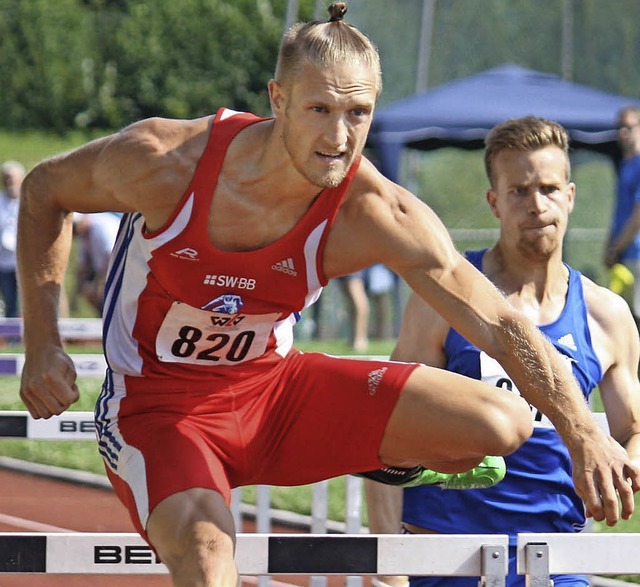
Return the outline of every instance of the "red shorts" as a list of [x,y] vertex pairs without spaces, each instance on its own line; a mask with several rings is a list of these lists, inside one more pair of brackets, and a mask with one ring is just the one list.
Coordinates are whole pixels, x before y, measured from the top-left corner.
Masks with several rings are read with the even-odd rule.
[[153,391],[150,379],[148,393],[137,393],[122,400],[117,426],[118,438],[122,444],[107,471],[116,491],[129,510],[136,528],[143,534],[148,515],[159,502],[173,494],[195,487],[216,490],[230,503],[231,488],[247,485],[262,484],[281,486],[309,484],[324,479],[381,468],[378,453],[385,427],[407,378],[417,365],[413,364],[340,358],[318,353],[292,351],[287,357],[265,372],[240,382],[222,384],[214,382],[207,392],[178,387],[172,392]]

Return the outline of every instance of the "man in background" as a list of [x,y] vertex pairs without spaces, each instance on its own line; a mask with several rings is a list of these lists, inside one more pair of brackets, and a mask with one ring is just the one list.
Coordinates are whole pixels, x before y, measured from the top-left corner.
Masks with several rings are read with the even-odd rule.
[[633,293],[631,297],[631,309],[637,325],[640,326],[640,106],[630,106],[622,109],[619,114],[618,125],[618,139],[623,158],[618,171],[617,191],[611,229],[604,256],[604,263],[610,269],[617,263],[623,263],[633,275]]
[[16,161],[6,161],[2,166],[2,184],[3,188],[0,192],[0,292],[4,305],[4,316],[9,317],[17,317],[19,313],[18,293],[16,269],[16,240],[20,190],[25,174],[24,166]]
[[[599,387],[612,437],[625,447],[631,459],[640,463],[640,386],[636,369],[640,347],[633,319],[625,300],[566,265],[562,258],[563,242],[574,203],[575,185],[571,183],[567,133],[559,124],[539,118],[529,117],[508,121],[494,128],[486,140],[485,165],[490,184],[486,197],[492,213],[500,222],[499,241],[487,250],[467,252],[467,258],[493,282],[512,304],[531,319],[569,363],[587,401],[594,388]],[[569,453],[549,419],[532,406],[533,434],[517,451],[506,457],[506,478],[491,488],[454,490],[428,486],[400,489],[366,480],[370,531],[374,533],[400,532],[401,524],[406,533],[510,534],[508,587],[524,586],[525,577],[516,574],[516,539],[519,532],[579,532],[586,524],[585,511],[572,482],[572,465]],[[500,365],[454,330],[428,303],[413,294],[408,303],[400,335],[392,359],[419,362],[453,371],[519,393],[513,382]],[[411,587],[476,587],[477,577],[410,577]],[[553,576],[554,585],[588,586],[587,578],[579,575]],[[382,577],[379,581],[396,585],[403,579]]]

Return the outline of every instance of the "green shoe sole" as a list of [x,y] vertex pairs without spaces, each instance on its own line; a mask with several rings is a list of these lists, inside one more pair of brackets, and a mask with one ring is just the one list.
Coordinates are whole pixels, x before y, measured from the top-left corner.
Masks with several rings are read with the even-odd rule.
[[494,456],[486,456],[482,462],[471,470],[455,474],[448,474],[435,472],[428,469],[424,469],[418,474],[413,477],[401,485],[404,487],[414,487],[424,485],[437,485],[444,489],[453,489],[457,490],[470,489],[478,489],[491,487],[501,481],[504,477],[506,473],[506,466],[503,458]]

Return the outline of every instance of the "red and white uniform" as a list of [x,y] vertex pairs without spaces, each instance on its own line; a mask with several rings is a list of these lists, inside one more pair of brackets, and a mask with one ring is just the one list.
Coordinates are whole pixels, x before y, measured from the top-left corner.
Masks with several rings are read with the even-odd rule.
[[[262,119],[222,108],[217,114],[207,144],[189,186],[166,225],[155,232],[146,232],[142,214],[132,212],[124,217],[111,260],[104,303],[104,344],[109,370],[96,410],[100,449],[117,492],[130,509],[138,529],[143,533],[149,511],[164,497],[191,487],[212,487],[228,498],[230,487],[249,483],[295,484],[348,472],[361,461],[360,470],[374,469],[380,464],[376,455],[384,425],[410,369],[376,365],[366,361],[341,360],[292,350],[293,327],[301,311],[316,300],[327,281],[322,272],[322,255],[327,235],[359,164],[355,163],[340,187],[324,190],[297,224],[288,233],[264,248],[246,252],[224,252],[213,246],[207,236],[213,194],[228,145],[241,129]],[[324,426],[318,411],[328,401],[332,411],[362,412],[358,398],[346,399],[340,386],[348,387],[350,377],[358,381],[362,391],[379,402],[372,401],[373,438],[364,438],[369,447],[356,447],[359,461],[332,462],[289,475],[288,469],[301,467],[293,453],[287,453],[286,442],[297,450],[309,450],[309,442],[326,440],[311,435],[312,429]],[[263,451],[271,451],[281,465],[269,462]],[[263,452],[252,454],[254,444]]]

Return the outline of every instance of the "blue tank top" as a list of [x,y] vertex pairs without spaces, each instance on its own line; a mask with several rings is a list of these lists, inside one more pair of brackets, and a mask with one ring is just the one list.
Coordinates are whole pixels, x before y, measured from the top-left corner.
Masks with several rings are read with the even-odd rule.
[[[572,466],[568,451],[550,421],[533,407],[534,433],[517,451],[505,458],[507,467],[505,479],[492,488],[471,490],[443,490],[436,486],[422,486],[404,490],[403,520],[408,523],[442,533],[508,533],[512,544],[516,544],[516,535],[520,532],[577,532],[584,528],[585,518],[583,503],[574,490],[571,474]],[[541,330],[571,365],[586,401],[602,377],[602,368],[592,346],[580,273],[569,267],[569,285],[565,307],[556,322],[540,326]],[[452,328],[445,341],[446,369],[518,392],[513,383],[499,364],[466,340]],[[469,259],[478,269],[482,268],[484,250],[466,253]]]

